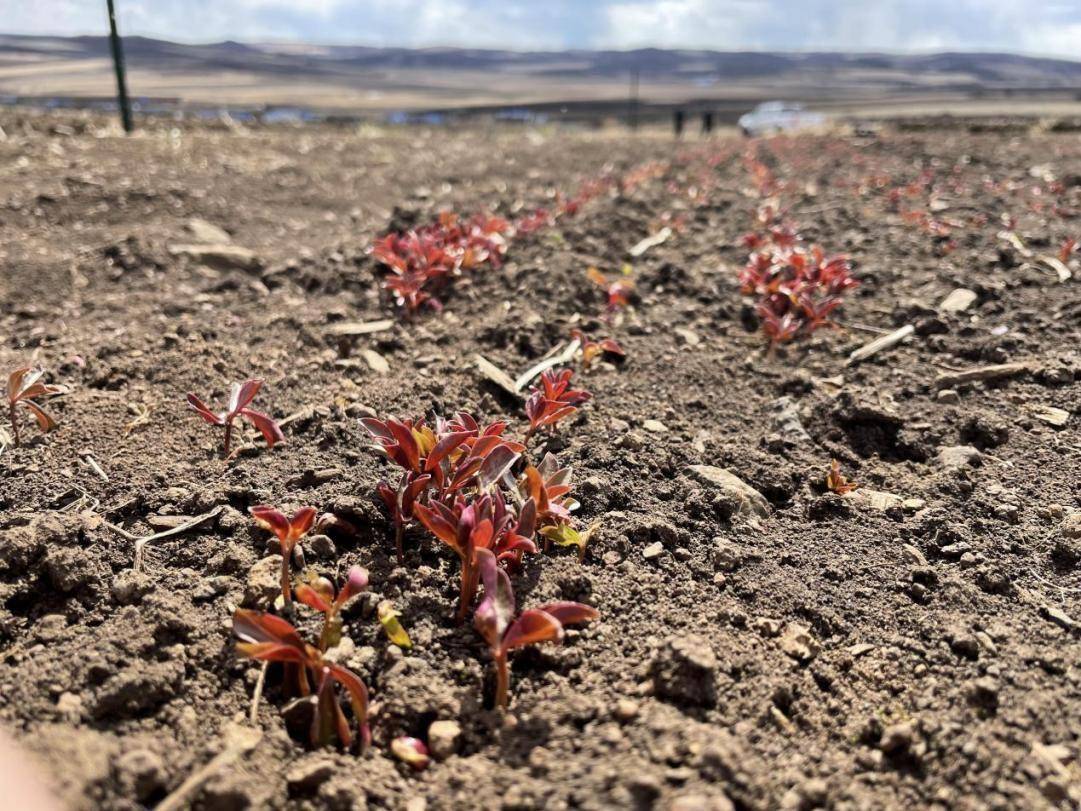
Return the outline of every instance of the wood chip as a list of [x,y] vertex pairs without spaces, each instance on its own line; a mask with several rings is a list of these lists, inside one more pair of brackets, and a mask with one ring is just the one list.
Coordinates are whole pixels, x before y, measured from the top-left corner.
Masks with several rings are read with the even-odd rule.
[[479,372],[488,380],[515,398],[521,398],[520,390],[516,386],[515,381],[505,372],[478,353],[475,357],[475,365]]
[[1071,415],[1069,411],[1060,408],[1044,405],[1036,405],[1031,408],[1033,418],[1039,420],[1057,428],[1065,426],[1069,420]]
[[849,356],[847,364],[857,363],[871,357],[879,352],[892,348],[913,334],[915,326],[908,324],[888,334],[874,340],[862,347],[853,351]]
[[938,389],[953,388],[960,384],[992,380],[1006,379],[1026,373],[1032,370],[1031,364],[1027,362],[1014,362],[975,368],[959,372],[952,372],[940,375],[936,378],[934,386]]
[[636,258],[641,256],[650,249],[664,243],[671,236],[672,232],[671,228],[666,226],[657,233],[643,239],[634,245],[628,252],[630,256]]
[[330,325],[325,329],[325,334],[333,336],[354,337],[389,330],[394,326],[395,322],[391,318],[377,321],[363,322],[338,322]]
[[1037,262],[1046,266],[1056,273],[1059,283],[1063,283],[1072,279],[1072,272],[1068,266],[1055,256],[1043,255],[1038,258]]

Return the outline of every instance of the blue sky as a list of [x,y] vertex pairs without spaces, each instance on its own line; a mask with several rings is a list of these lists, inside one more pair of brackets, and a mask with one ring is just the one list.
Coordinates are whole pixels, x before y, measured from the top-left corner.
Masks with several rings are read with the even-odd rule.
[[[1071,57],[1081,53],[1081,0],[116,0],[123,32],[187,41],[234,39],[253,41],[277,40],[412,46],[450,45],[525,49],[667,47],[766,50],[996,50]],[[0,31],[8,33],[73,34],[103,31],[105,0],[0,0]]]

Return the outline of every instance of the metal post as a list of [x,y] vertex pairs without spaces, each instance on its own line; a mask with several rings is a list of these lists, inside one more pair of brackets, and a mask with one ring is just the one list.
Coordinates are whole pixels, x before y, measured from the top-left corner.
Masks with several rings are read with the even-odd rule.
[[114,0],[107,0],[107,5],[110,28],[110,44],[114,65],[117,83],[117,95],[122,124],[124,131],[130,134],[133,129],[133,125],[130,104],[127,89],[122,46],[117,27],[114,5]]

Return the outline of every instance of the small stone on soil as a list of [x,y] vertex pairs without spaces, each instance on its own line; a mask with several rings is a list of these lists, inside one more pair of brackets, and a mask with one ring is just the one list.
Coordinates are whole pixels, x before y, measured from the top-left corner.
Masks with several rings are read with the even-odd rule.
[[948,446],[941,449],[938,454],[938,461],[940,466],[947,469],[964,467],[977,464],[983,455],[973,446]]
[[654,692],[659,697],[671,700],[675,703],[700,706],[714,706],[717,699],[716,677],[718,666],[715,655],[706,640],[693,634],[667,640],[651,662],[650,669]]
[[457,752],[461,735],[461,727],[458,722],[451,720],[437,720],[432,723],[428,730],[428,746],[432,756],[437,760],[444,760]]

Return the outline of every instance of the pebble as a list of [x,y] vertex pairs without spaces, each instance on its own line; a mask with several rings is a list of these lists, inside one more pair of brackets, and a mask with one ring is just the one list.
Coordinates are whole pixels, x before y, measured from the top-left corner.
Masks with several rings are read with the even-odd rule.
[[944,468],[960,468],[977,464],[980,460],[982,455],[975,447],[967,446],[948,446],[941,449],[938,454],[938,463]]
[[643,557],[647,560],[652,560],[659,557],[664,554],[664,547],[660,542],[656,542],[649,545],[643,549]]
[[953,389],[942,389],[937,393],[936,398],[937,401],[944,404],[956,404],[960,403],[960,397],[958,392]]
[[639,713],[639,706],[635,701],[626,698],[622,698],[617,701],[614,711],[614,717],[622,723],[626,723],[635,719]]
[[281,593],[281,555],[270,555],[259,560],[250,568],[246,582],[243,602],[245,606],[254,607],[265,607],[272,604],[277,596]]
[[437,760],[444,760],[457,752],[459,745],[462,731],[459,723],[452,720],[437,720],[430,725],[428,731],[428,745],[431,755]]
[[966,691],[969,701],[974,705],[993,712],[999,706],[999,684],[992,676],[984,676],[971,681],[967,686]]
[[378,374],[383,375],[390,373],[390,367],[388,362],[383,356],[371,349],[364,349],[361,353],[364,360],[372,371]]
[[668,431],[668,428],[660,421],[653,419],[647,419],[642,424],[643,429],[652,433],[663,433]]
[[781,650],[791,657],[801,662],[808,662],[818,654],[820,647],[807,627],[797,623],[789,623],[786,627],[780,641]]

